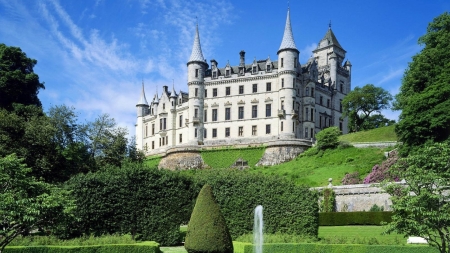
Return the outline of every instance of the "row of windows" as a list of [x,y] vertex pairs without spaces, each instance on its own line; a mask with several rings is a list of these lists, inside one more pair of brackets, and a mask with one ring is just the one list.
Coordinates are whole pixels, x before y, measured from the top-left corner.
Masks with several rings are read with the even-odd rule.
[[[231,71],[230,67],[226,67],[225,72],[225,77],[230,77],[231,75]],[[251,71],[252,74],[256,74],[258,71],[257,65],[255,64],[253,64]],[[267,63],[269,64],[266,64],[266,72],[270,72],[272,71],[272,67],[271,63]],[[212,73],[212,77],[213,79],[217,78],[218,74],[217,76],[218,71],[217,70],[213,70]],[[284,66],[284,58],[281,58],[280,61],[280,67],[283,68]],[[295,56],[294,61],[294,66],[296,69],[297,65],[297,59]],[[244,71],[242,67],[240,70],[240,75],[244,75]],[[195,76],[198,77],[198,69],[196,69],[196,71]]]
[[[272,115],[272,105],[270,104],[266,104],[265,107],[265,117],[271,117]],[[251,117],[253,118],[257,118],[258,116],[258,105],[252,105],[251,113]],[[238,109],[238,119],[244,119],[244,106],[239,106]],[[218,109],[212,109],[212,116],[211,120],[214,122],[214,121],[218,121]],[[225,120],[231,120],[231,108],[225,108]],[[207,110],[204,110],[204,117],[203,121],[208,123],[208,115]],[[181,120],[180,122],[180,128],[181,126]]]
[[[254,124],[251,128],[251,134],[252,136],[256,136],[257,134],[257,126],[255,125]],[[240,137],[244,136],[244,128],[243,126],[239,126],[238,129],[238,136]],[[218,137],[218,133],[217,128],[213,128],[212,131],[212,138],[216,138]],[[269,124],[267,124],[265,128],[265,133],[267,134],[271,134],[271,125]],[[226,127],[228,128],[225,128],[224,137],[231,137],[230,134],[230,127]],[[207,129],[204,129],[203,136],[204,139],[208,138]],[[196,132],[197,134],[197,129],[195,129],[195,137],[197,137]],[[181,142],[181,133],[180,135],[180,144]]]

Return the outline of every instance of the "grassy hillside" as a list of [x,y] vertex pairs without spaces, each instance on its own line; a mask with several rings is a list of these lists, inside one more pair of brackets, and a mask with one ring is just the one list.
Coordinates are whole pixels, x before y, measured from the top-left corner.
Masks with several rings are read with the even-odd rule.
[[340,136],[340,141],[357,142],[374,142],[393,141],[397,141],[397,137],[394,130],[396,125],[392,125],[392,126],[383,127],[370,130],[353,133],[348,134]]
[[265,147],[250,147],[248,148],[239,148],[237,149],[229,148],[206,150],[201,151],[201,155],[204,162],[212,168],[229,168],[238,158],[242,158],[242,159],[247,161],[249,166],[252,167],[261,159],[264,153]]
[[341,185],[340,181],[346,173],[357,171],[363,176],[369,173],[375,164],[379,164],[385,159],[384,154],[385,149],[375,148],[360,148],[350,147],[343,149],[338,149],[322,151],[314,155],[303,155],[289,162],[269,167],[259,167],[251,169],[251,173],[261,173],[271,175],[279,175],[293,180],[298,184],[306,185],[312,187],[328,185],[328,178],[333,178],[333,185]]

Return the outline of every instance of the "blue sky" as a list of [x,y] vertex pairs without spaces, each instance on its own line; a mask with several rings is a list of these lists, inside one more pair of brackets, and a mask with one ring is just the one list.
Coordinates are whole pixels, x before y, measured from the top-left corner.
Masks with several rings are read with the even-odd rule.
[[[239,64],[239,50],[246,50],[246,62],[256,59],[276,58],[283,34],[288,1],[260,0],[253,1],[211,0],[95,0],[14,0],[0,0],[0,42],[10,46],[18,46],[30,57],[38,60],[35,70],[47,89],[40,91],[39,96],[46,110],[52,105],[64,104],[74,106],[80,115],[80,120],[92,120],[101,113],[108,113],[122,126],[127,127],[133,136],[136,119],[135,105],[139,99],[141,83],[144,79],[147,100],[151,100],[157,89],[161,93],[162,85],[175,86],[176,90],[187,90],[186,62],[189,58],[195,32],[195,25],[198,18],[203,54],[207,60],[216,59],[222,68],[228,61],[233,65]],[[326,32],[330,21],[334,32],[352,64],[352,87],[364,85],[368,83],[383,87],[394,95],[398,92],[403,74],[412,56],[422,49],[417,43],[418,38],[426,33],[427,24],[437,16],[450,9],[450,0],[393,0],[305,1],[291,0],[290,4],[292,28],[296,44],[301,54],[300,61],[304,64]],[[399,112],[385,111],[387,117],[397,119]]]

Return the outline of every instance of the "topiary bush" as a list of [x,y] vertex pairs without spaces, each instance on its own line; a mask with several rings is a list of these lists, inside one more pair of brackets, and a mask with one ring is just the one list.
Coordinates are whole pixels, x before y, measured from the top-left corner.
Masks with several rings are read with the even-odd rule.
[[199,194],[189,222],[185,242],[185,249],[190,253],[233,253],[233,246],[231,237],[226,224],[225,220],[215,199],[210,185],[204,185]]
[[318,133],[316,135],[316,140],[317,140],[316,144],[317,148],[321,150],[332,149],[338,147],[339,143],[339,137],[341,134],[340,130],[336,127],[329,127],[327,128],[322,130]]

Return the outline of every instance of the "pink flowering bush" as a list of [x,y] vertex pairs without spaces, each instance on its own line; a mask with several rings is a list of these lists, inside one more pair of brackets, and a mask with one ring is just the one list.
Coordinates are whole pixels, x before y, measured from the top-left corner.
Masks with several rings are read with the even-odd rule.
[[369,173],[363,181],[364,184],[377,183],[381,182],[387,179],[387,180],[396,181],[396,182],[400,180],[398,176],[398,172],[395,172],[390,170],[391,166],[395,164],[397,162],[398,158],[398,154],[397,150],[396,150],[389,152],[389,156],[388,159],[383,162],[382,163],[380,167],[378,164],[373,167],[371,173]]
[[341,181],[342,185],[346,185],[359,184],[361,183],[359,172],[355,171],[357,172],[347,173]]

